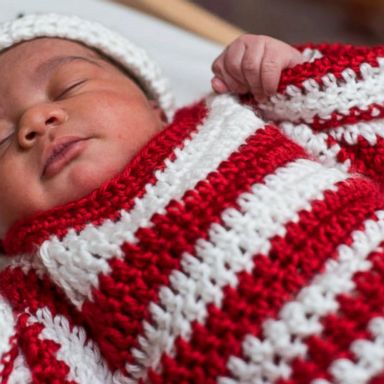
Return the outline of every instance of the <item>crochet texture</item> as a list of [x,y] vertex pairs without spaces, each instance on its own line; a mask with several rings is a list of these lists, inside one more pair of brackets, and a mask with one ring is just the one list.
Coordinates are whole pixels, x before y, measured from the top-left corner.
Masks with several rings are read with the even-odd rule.
[[0,274],[0,383],[208,383],[349,384],[384,383],[384,262],[383,129],[384,65],[382,48],[357,48],[337,45],[313,47],[302,47],[311,60],[284,73],[278,94],[261,106],[227,95],[212,97],[177,112],[174,121],[138,154],[123,172],[81,200],[36,215],[14,225],[3,241],[10,263]]

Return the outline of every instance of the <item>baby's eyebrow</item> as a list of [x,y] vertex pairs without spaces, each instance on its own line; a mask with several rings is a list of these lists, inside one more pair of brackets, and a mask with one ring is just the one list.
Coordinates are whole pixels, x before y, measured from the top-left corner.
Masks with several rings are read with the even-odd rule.
[[89,57],[81,56],[66,56],[60,55],[62,56],[55,56],[45,61],[38,66],[34,72],[37,80],[41,80],[40,79],[47,76],[56,69],[63,65],[79,60],[83,61],[102,67],[96,60]]

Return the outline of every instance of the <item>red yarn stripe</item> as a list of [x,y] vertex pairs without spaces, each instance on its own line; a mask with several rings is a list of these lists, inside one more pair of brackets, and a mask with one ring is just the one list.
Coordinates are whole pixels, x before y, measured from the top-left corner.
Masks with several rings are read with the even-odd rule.
[[68,366],[62,361],[57,359],[56,353],[60,347],[60,345],[50,340],[40,340],[39,335],[43,328],[43,325],[36,323],[28,326],[28,314],[22,314],[18,319],[17,330],[18,328],[19,344],[23,352],[32,375],[32,382],[35,384],[47,383],[54,384],[76,384],[76,382],[71,380],[67,380],[67,376],[70,370]]
[[148,306],[150,302],[158,302],[158,291],[160,286],[169,284],[169,273],[180,268],[180,260],[183,252],[193,252],[196,239],[207,238],[207,230],[214,222],[220,222],[220,215],[225,208],[236,206],[236,199],[242,193],[249,190],[253,184],[261,182],[264,176],[274,172],[276,168],[305,155],[302,149],[286,138],[275,127],[269,127],[260,130],[225,161],[221,163],[217,170],[209,174],[206,180],[199,182],[193,190],[187,191],[181,201],[171,201],[166,208],[166,213],[154,215],[152,227],[139,229],[136,234],[138,245],[126,244],[122,247],[127,256],[125,260],[110,260],[112,271],[109,276],[99,275],[99,287],[92,292],[94,302],[84,302],[82,312],[88,320],[102,352],[113,369],[122,369],[127,362],[134,362],[130,351],[132,347],[137,347],[137,336],[143,332],[142,325],[143,319],[151,321]]
[[368,384],[384,384],[384,369],[383,372],[371,379]]
[[384,252],[374,252],[369,256],[372,266],[370,270],[356,273],[353,278],[356,287],[352,294],[343,294],[338,296],[339,310],[323,318],[322,322],[324,329],[320,336],[314,336],[307,339],[308,353],[306,360],[296,359],[292,363],[292,372],[291,379],[287,381],[281,380],[278,384],[287,384],[293,382],[297,384],[306,384],[317,378],[324,378],[332,380],[328,370],[333,361],[343,358],[354,360],[354,356],[350,350],[351,344],[357,340],[370,340],[372,337],[367,329],[369,321],[376,317],[384,317],[384,309],[382,301],[384,293]]
[[[311,128],[315,131],[321,131],[347,125],[355,124],[361,122],[366,122],[379,119],[384,117],[384,106],[377,104],[372,104],[363,110],[357,107],[350,108],[347,115],[336,112],[333,112],[328,119],[320,118],[319,116],[315,116],[312,123],[310,124]],[[375,111],[375,116],[372,115],[374,109]]]
[[356,145],[350,145],[343,140],[341,141],[337,141],[341,148],[337,155],[337,159],[339,162],[343,162],[349,159],[351,163],[350,171],[354,172],[359,172],[382,184],[384,181],[384,139],[376,135],[377,140],[376,144],[372,145],[363,137],[359,135]]
[[327,259],[335,257],[335,248],[341,243],[351,242],[351,231],[359,228],[364,220],[371,217],[376,209],[383,206],[383,198],[371,182],[361,179],[350,179],[346,182],[339,183],[339,188],[337,192],[326,191],[323,201],[314,201],[310,212],[301,212],[299,222],[286,225],[287,232],[284,238],[277,236],[272,241],[272,249],[268,256],[258,255],[255,259],[255,267],[252,274],[243,272],[239,276],[239,286],[235,289],[227,286],[224,291],[224,298],[221,310],[212,305],[209,308],[209,315],[204,325],[195,323],[191,340],[187,342],[179,338],[177,342],[177,353],[174,359],[165,355],[162,360],[163,368],[161,377],[151,371],[151,380],[157,383],[203,382],[207,384],[215,383],[218,376],[229,375],[226,366],[229,356],[233,355],[242,356],[241,344],[246,333],[262,337],[261,326],[264,319],[275,317],[283,304],[294,297],[317,273],[321,272]]
[[134,203],[134,198],[139,197],[144,194],[144,188],[146,184],[154,184],[156,180],[154,173],[157,169],[164,169],[164,162],[165,158],[174,159],[174,149],[183,147],[183,143],[197,128],[207,114],[207,110],[203,101],[193,106],[181,109],[176,115],[173,123],[151,140],[135,157],[121,174],[109,181],[87,196],[74,202],[32,216],[15,224],[6,235],[3,244],[6,254],[28,253],[32,252],[45,240],[56,234],[59,238],[64,237],[69,227],[78,231],[83,229],[86,224],[91,223],[99,225],[106,219],[117,220],[120,209],[130,210]]
[[11,347],[8,352],[5,353],[1,356],[0,363],[3,367],[3,369],[0,373],[1,382],[0,384],[4,384],[8,383],[8,380],[14,368],[14,364],[15,360],[18,355],[17,337],[17,333],[14,333],[9,339],[9,343]]
[[[83,327],[85,326],[80,314],[69,302],[61,290],[45,275],[40,279],[34,270],[24,273],[20,267],[12,268],[7,268],[0,273],[0,292],[9,302],[13,309],[17,313],[24,313],[27,311],[30,315],[34,315],[38,309],[45,307],[49,309],[53,316],[62,315],[67,319],[71,330],[75,325]],[[64,362],[56,361],[55,354],[58,348],[57,344],[51,341],[41,341],[38,337],[42,326],[35,324],[31,326],[27,326],[27,317],[22,317],[18,325],[17,330],[18,344],[28,363],[31,366],[34,383],[66,383],[65,378],[68,372],[68,368]],[[91,332],[87,332],[89,339],[92,335]]]
[[57,285],[46,275],[41,278],[38,277],[36,271],[31,270],[26,273],[22,271],[21,267],[15,268],[7,268],[0,273],[0,294],[8,300],[15,313],[20,313],[28,310],[28,313],[35,314],[37,310],[44,307],[48,307],[53,316],[61,315],[67,318],[71,327],[76,325],[84,327],[81,315],[77,310],[67,299],[65,295]]
[[[359,76],[361,76],[360,67],[362,63],[367,63],[374,67],[378,67],[377,57],[384,57],[384,47],[380,46],[376,47],[355,47],[350,45],[332,44],[320,44],[318,45],[307,45],[307,47],[318,49],[324,56],[311,63],[307,62],[288,69],[284,70],[281,77],[278,89],[279,94],[285,92],[288,85],[293,85],[302,88],[302,83],[309,79],[314,79],[322,86],[322,77],[329,73],[334,74],[337,79],[343,80],[341,73],[347,68],[351,69]],[[302,50],[305,46],[301,46]]]
[[[309,125],[314,132],[320,132],[347,125],[363,122],[367,122],[383,118],[384,116],[384,106],[377,104],[372,104],[366,108],[362,109],[355,107],[349,109],[347,114],[343,114],[336,111],[331,113],[329,118],[325,119],[316,115],[313,117],[313,121],[309,123],[302,118],[292,122],[296,124],[304,124]],[[240,99],[244,104],[248,105],[257,110],[258,107],[252,95],[246,94],[248,95],[242,95]],[[273,118],[274,123],[278,123],[284,121],[284,118]],[[374,109],[375,111],[374,117],[372,114]]]

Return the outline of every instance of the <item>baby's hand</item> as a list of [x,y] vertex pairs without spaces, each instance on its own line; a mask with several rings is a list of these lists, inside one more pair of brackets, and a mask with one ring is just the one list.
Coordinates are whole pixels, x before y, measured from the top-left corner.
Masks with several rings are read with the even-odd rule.
[[241,36],[227,46],[223,53],[218,56],[212,65],[214,76],[211,82],[213,90],[218,93],[231,92],[241,94],[251,92],[257,101],[262,101],[276,92],[280,78],[281,73],[283,69],[295,66],[303,61],[303,57],[299,51],[291,46],[283,42],[267,36],[246,34]]

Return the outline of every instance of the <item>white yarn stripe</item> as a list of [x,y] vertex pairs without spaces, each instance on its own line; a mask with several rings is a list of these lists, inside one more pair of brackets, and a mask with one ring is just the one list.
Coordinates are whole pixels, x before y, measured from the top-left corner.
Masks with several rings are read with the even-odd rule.
[[[338,247],[338,260],[327,260],[324,272],[314,278],[312,283],[301,290],[295,299],[282,307],[277,320],[266,320],[263,325],[263,340],[248,334],[243,343],[243,352],[245,357],[249,362],[233,355],[229,360],[228,367],[232,374],[232,378],[223,377],[219,380],[219,384],[255,384],[261,382],[273,383],[280,378],[288,379],[291,373],[290,362],[297,357],[306,357],[307,347],[303,339],[311,335],[321,334],[323,328],[320,320],[327,314],[337,312],[339,305],[336,296],[342,293],[350,293],[355,287],[353,277],[356,272],[371,269],[371,263],[366,259],[371,252],[375,250],[384,239],[384,211],[377,211],[378,221],[368,220],[364,223],[364,230],[352,232],[353,243],[349,246],[343,244]],[[359,355],[362,362],[358,368],[365,369],[367,356]],[[334,370],[340,372],[340,365],[345,366],[344,361],[335,364]],[[340,384],[351,384],[356,382],[348,380],[335,381]],[[361,353],[361,343],[356,341],[356,349]],[[384,368],[384,359],[380,363]],[[342,374],[336,377],[340,379]],[[378,365],[377,360],[374,364]]]
[[314,62],[315,60],[323,57],[322,53],[319,50],[310,48],[305,48],[302,53],[302,55],[304,59],[305,62]]
[[384,133],[383,129],[384,123],[384,119],[377,119],[377,120],[365,122],[361,122],[354,124],[342,126],[328,130],[329,134],[335,139],[339,141],[344,139],[348,144],[353,145],[357,144],[358,137],[362,137],[368,141],[370,145],[375,145],[377,142],[377,137],[384,138]]
[[[25,359],[24,355],[23,355],[20,350],[19,353],[14,362],[14,366],[12,372],[9,377],[7,383],[8,384],[26,384],[31,383],[33,382],[31,372],[29,368]],[[1,375],[0,378],[1,380]]]
[[341,149],[339,144],[335,144],[331,146],[328,145],[327,140],[328,135],[322,132],[316,133],[306,124],[295,124],[288,122],[282,122],[279,126],[286,135],[292,140],[304,148],[309,154],[314,156],[318,161],[327,166],[334,166],[344,171],[348,170],[351,164],[350,160],[347,160],[343,163],[338,162],[337,157],[338,154]]
[[[382,317],[378,317],[371,320],[368,326],[369,331],[373,337],[373,341],[367,340],[358,340],[351,344],[351,350],[357,359],[355,363],[347,359],[340,359],[336,361],[331,365],[330,370],[335,380],[338,384],[366,384],[373,378],[384,370],[384,320]],[[311,382],[311,384],[333,384],[328,381],[323,379],[316,379]]]
[[[266,112],[267,118],[288,120],[292,122],[297,122],[301,120],[307,123],[312,123],[315,115],[325,120],[330,119],[333,112],[338,112],[347,116],[351,108],[357,107],[363,110],[375,103],[382,104],[383,100],[384,86],[384,75],[383,71],[384,63],[384,58],[378,58],[379,67],[373,67],[367,63],[361,64],[361,71],[362,79],[358,79],[356,73],[350,68],[346,69],[342,72],[343,82],[338,81],[333,74],[328,74],[322,77],[323,87],[313,79],[309,79],[303,82],[304,91],[297,87],[292,85],[288,86],[283,94],[278,94],[271,97],[270,101],[260,105],[260,108]],[[373,117],[377,116],[377,111],[373,110]]]
[[335,381],[339,384],[366,384],[371,379],[380,373],[384,370],[384,320],[382,317],[378,317],[371,320],[368,326],[369,331],[373,337],[373,340],[357,340],[351,344],[350,348],[356,359],[356,363],[348,359],[339,359],[331,364],[330,371]]
[[38,255],[34,254],[20,254],[8,258],[9,260],[6,265],[6,268],[11,269],[20,268],[25,275],[31,270],[33,270],[39,278],[43,278],[46,273],[46,269]]
[[253,257],[258,253],[268,254],[270,247],[270,239],[276,235],[285,236],[285,225],[290,222],[299,220],[298,212],[311,209],[311,201],[323,198],[324,191],[338,189],[334,184],[348,177],[344,173],[334,168],[326,168],[319,164],[308,160],[298,160],[278,169],[275,173],[267,176],[262,183],[253,185],[251,193],[244,193],[238,198],[239,210],[232,208],[225,210],[222,215],[224,225],[212,224],[208,232],[209,238],[197,240],[195,249],[196,255],[184,254],[182,258],[182,271],[175,270],[170,274],[171,287],[163,286],[159,292],[160,304],[150,303],[152,319],[151,324],[144,322],[144,334],[138,338],[141,349],[132,351],[138,364],[125,367],[133,378],[132,383],[146,375],[148,367],[157,368],[161,357],[165,353],[174,354],[174,339],[179,336],[187,340],[191,337],[191,324],[194,320],[204,324],[207,314],[207,305],[211,303],[220,308],[223,297],[223,287],[227,285],[238,286],[237,274],[242,271],[250,272],[254,265]]
[[215,170],[221,162],[229,157],[248,137],[259,129],[264,127],[265,123],[248,108],[241,106],[235,98],[227,95],[212,98],[211,109],[206,121],[201,125],[191,139],[185,140],[183,149],[177,149],[173,152],[177,158],[173,161],[166,160],[166,168],[162,171],[157,171],[155,175],[157,180],[155,185],[146,185],[146,194],[141,198],[135,199],[135,205],[130,212],[121,211],[121,218],[118,222],[106,221],[101,226],[95,227],[89,224],[79,235],[72,229],[61,242],[55,236],[40,247],[40,256],[52,279],[64,289],[70,301],[79,308],[86,298],[91,299],[91,287],[98,287],[98,273],[109,273],[108,259],[115,257],[122,257],[122,251],[119,247],[125,242],[136,242],[134,234],[139,227],[147,227],[151,225],[151,217],[156,213],[163,213],[166,206],[173,199],[180,199],[186,191],[192,188],[201,180],[205,179],[210,172]]
[[79,383],[108,384],[113,382],[112,375],[101,355],[97,346],[91,341],[87,339],[86,332],[82,327],[75,326],[71,329],[67,318],[63,316],[59,315],[53,317],[47,306],[37,310],[35,315],[30,317],[28,324],[40,323],[44,326],[39,335],[39,339],[44,340],[51,340],[61,345],[56,354],[57,359],[62,361],[68,366],[70,370],[66,379],[75,381]]
[[[12,349],[11,341],[11,337],[16,334],[15,326],[15,322],[11,307],[8,302],[6,302],[0,295],[0,382],[2,378],[2,374],[4,367],[2,361],[3,357]],[[6,363],[10,360],[6,359]]]

